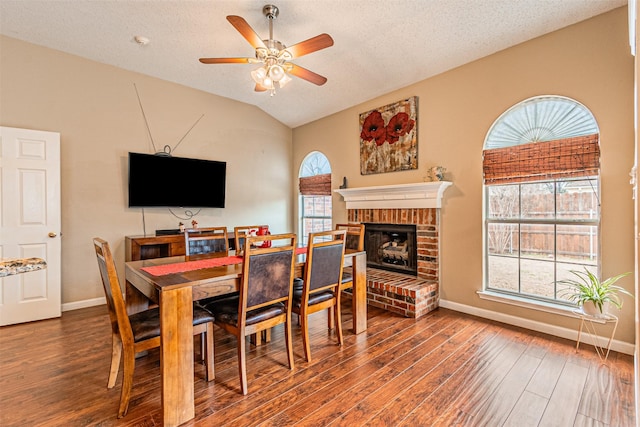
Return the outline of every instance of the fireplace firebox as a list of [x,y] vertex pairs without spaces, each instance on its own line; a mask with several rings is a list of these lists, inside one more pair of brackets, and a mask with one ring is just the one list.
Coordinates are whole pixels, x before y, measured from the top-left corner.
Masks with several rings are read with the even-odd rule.
[[365,248],[367,255],[367,266],[386,270],[399,272],[413,275],[417,275],[417,258],[416,225],[395,224],[365,223]]

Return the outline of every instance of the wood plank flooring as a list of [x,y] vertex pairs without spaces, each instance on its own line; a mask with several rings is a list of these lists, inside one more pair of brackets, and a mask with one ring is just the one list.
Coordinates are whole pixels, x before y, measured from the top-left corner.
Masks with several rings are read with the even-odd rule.
[[[344,306],[345,344],[339,349],[333,334],[327,332],[325,312],[311,316],[312,363],[304,362],[299,327],[294,328],[295,371],[287,369],[282,328],[275,328],[271,342],[261,347],[248,346],[249,395],[243,396],[239,391],[235,338],[216,328],[216,380],[205,383],[203,366],[197,364],[195,374],[196,418],[184,426],[555,426],[634,426],[633,357],[612,352],[606,364],[601,363],[592,347],[582,344],[578,353],[573,342],[446,310],[440,309],[417,321],[369,307],[368,332],[355,336],[348,328],[351,320],[348,308]],[[106,389],[110,357],[110,329],[106,306],[64,312],[62,318],[0,328],[0,426],[161,426],[159,356],[157,349],[137,360],[129,413],[123,420],[116,419],[121,377],[113,390]]]

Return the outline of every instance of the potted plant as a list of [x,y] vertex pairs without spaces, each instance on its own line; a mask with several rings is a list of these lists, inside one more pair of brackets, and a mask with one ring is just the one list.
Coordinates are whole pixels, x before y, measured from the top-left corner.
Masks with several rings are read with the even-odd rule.
[[620,286],[614,285],[618,280],[630,274],[630,272],[623,273],[606,279],[602,281],[585,267],[585,272],[572,270],[570,272],[576,276],[576,279],[566,279],[558,281],[559,284],[567,285],[565,292],[568,300],[577,303],[582,309],[584,313],[590,315],[598,317],[607,314],[609,304],[613,304],[620,310],[623,302],[620,294],[627,295],[633,297],[633,295]]

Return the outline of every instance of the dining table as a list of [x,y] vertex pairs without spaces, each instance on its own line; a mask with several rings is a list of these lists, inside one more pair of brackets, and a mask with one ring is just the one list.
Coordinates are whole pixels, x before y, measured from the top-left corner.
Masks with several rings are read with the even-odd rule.
[[[148,308],[150,303],[158,304],[160,312],[161,334],[161,383],[163,426],[179,426],[195,417],[194,392],[194,354],[192,318],[194,301],[239,291],[242,269],[242,257],[233,255],[223,258],[214,258],[192,261],[183,256],[178,256],[125,262],[126,300],[128,314],[133,314]],[[352,269],[353,280],[352,303],[353,332],[357,335],[367,330],[366,271],[366,252],[345,249],[344,266]],[[305,265],[303,250],[299,248],[295,268],[295,277],[303,277]]]

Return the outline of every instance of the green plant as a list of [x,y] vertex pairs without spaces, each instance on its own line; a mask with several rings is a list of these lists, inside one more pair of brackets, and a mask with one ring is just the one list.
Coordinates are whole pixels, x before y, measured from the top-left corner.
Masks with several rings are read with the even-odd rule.
[[583,306],[585,302],[590,301],[596,306],[601,313],[603,312],[603,305],[608,302],[614,305],[618,308],[622,307],[622,299],[619,294],[624,294],[633,297],[633,295],[620,286],[614,285],[617,281],[632,273],[628,272],[611,277],[601,281],[591,272],[586,267],[584,272],[573,270],[569,271],[577,277],[577,279],[566,279],[558,281],[557,283],[567,285],[565,292],[568,300],[576,303],[580,306]]

